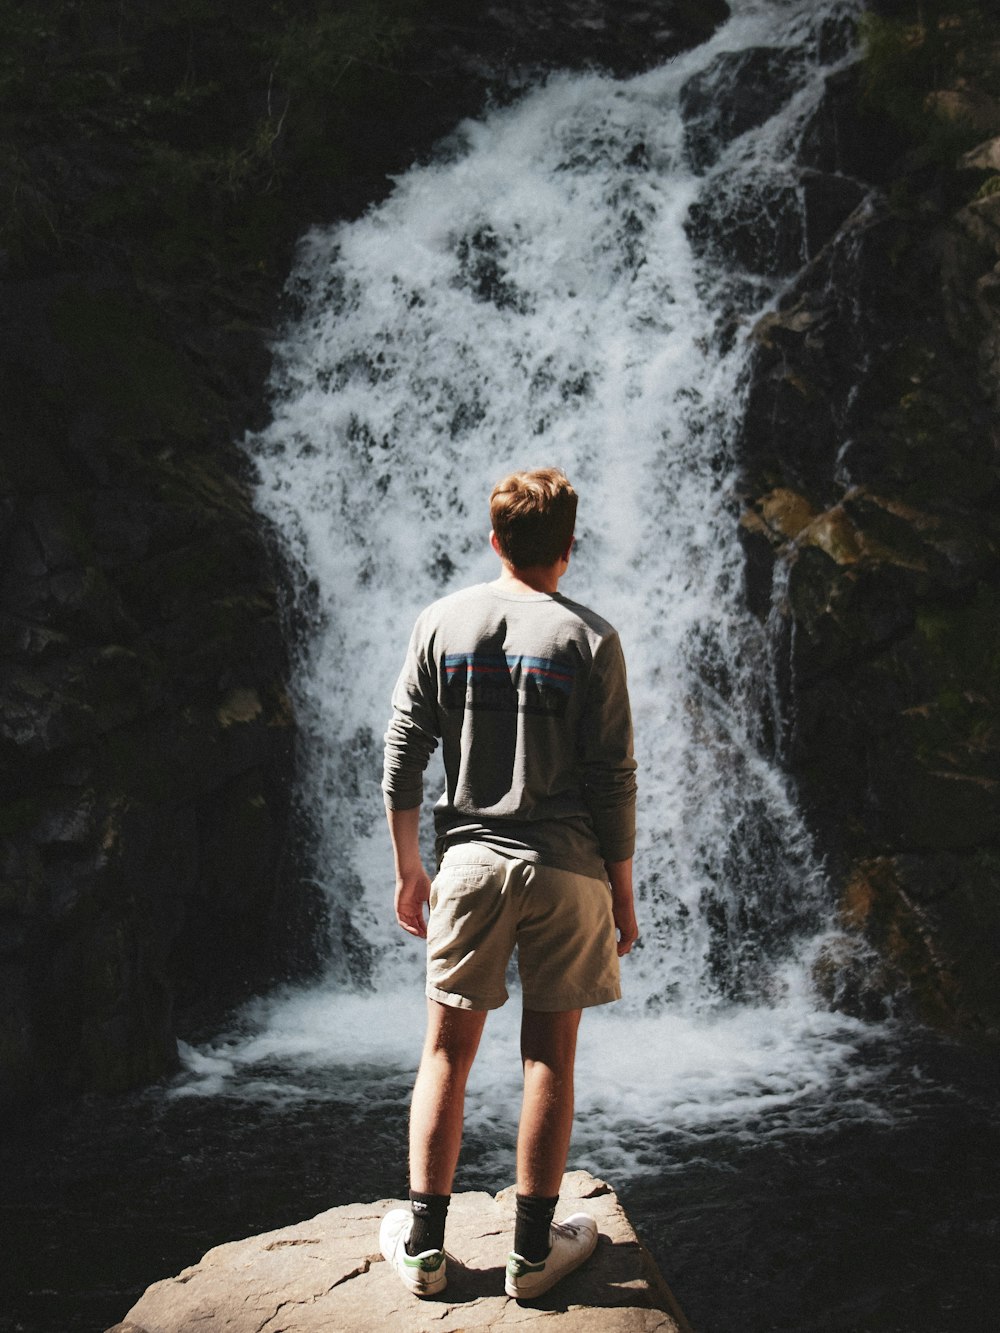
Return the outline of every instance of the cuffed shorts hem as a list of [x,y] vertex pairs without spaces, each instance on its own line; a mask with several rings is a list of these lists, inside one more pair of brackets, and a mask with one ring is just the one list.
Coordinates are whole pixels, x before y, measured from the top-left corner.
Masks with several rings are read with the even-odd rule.
[[621,987],[608,987],[584,993],[571,993],[560,995],[550,995],[543,997],[534,997],[522,991],[523,1008],[538,1012],[561,1012],[593,1007],[619,1000],[621,996]]
[[480,1012],[498,1009],[504,1005],[510,996],[506,993],[499,997],[489,1000],[478,997],[470,997],[446,991],[428,984],[425,989],[426,997],[445,1005],[451,1007]]

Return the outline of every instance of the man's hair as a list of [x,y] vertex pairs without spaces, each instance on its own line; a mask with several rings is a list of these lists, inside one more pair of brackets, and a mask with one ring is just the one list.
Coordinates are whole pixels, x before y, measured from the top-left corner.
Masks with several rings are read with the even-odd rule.
[[555,467],[513,473],[496,483],[490,497],[490,511],[492,524],[502,556],[514,569],[552,565],[570,546],[574,531],[578,497],[564,474]]

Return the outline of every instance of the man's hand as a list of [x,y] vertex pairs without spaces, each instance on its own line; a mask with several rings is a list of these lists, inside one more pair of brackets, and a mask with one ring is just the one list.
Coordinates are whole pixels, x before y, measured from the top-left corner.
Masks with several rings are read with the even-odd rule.
[[632,901],[619,905],[617,901],[613,901],[613,913],[615,925],[618,932],[617,953],[620,958],[631,951],[633,945],[639,937],[639,932]]
[[398,924],[407,932],[419,938],[426,938],[427,930],[423,909],[425,904],[429,901],[431,881],[422,864],[405,874],[397,873],[395,896],[395,913]]
[[389,809],[387,816],[393,848],[396,874],[395,913],[398,924],[407,932],[419,938],[426,938],[426,923],[423,910],[430,897],[430,879],[423,866],[419,845],[419,807],[399,811]]
[[629,952],[640,935],[635,915],[632,876],[632,858],[618,862],[606,862],[605,866],[612,892],[612,906],[614,923],[618,934],[617,953],[620,958]]

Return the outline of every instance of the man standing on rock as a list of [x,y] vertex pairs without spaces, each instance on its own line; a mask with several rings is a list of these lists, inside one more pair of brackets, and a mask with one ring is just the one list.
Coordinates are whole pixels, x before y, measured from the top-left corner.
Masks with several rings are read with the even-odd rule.
[[[401,928],[427,941],[427,1033],[410,1113],[410,1210],[392,1210],[381,1223],[381,1251],[413,1294],[433,1296],[446,1286],[445,1223],[462,1136],[465,1087],[488,1012],[506,1002],[505,971],[516,944],[523,999],[521,1035],[524,1087],[517,1145],[517,1206],[513,1250],[507,1263],[505,1292],[521,1300],[539,1296],[593,1253],[597,1224],[583,1213],[552,1222],[572,1134],[575,1041],[583,1008],[619,999],[619,960],[638,939],[632,884],[636,784],[625,668],[618,635],[604,619],[557,593],[572,550],[578,496],[559,470],[515,472],[497,484],[491,495],[492,546],[502,563],[500,577],[437,600],[418,617],[392,700],[393,712],[386,736],[383,787],[396,869],[395,913]],[[418,832],[424,768],[440,739],[447,785],[434,810],[439,872],[432,883],[421,861]]]

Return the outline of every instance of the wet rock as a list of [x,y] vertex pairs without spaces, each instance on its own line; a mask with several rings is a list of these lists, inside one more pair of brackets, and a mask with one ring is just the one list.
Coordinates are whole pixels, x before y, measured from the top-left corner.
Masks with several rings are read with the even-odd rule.
[[966,168],[994,172],[1000,172],[1000,136],[988,140],[963,155],[961,159],[961,165]]
[[752,613],[763,621],[767,618],[772,605],[775,564],[774,538],[764,521],[751,509],[741,515],[738,531],[738,536],[744,556],[744,586],[747,603]]
[[813,259],[839,231],[848,218],[866,197],[866,188],[856,180],[840,174],[806,172],[802,178],[804,217],[804,246],[806,259]]
[[884,1021],[888,1016],[901,980],[899,974],[893,974],[874,947],[859,933],[843,933],[832,936],[823,942],[813,963],[811,974],[817,992],[830,1009],[870,1022]]
[[545,1296],[528,1304],[503,1295],[503,1273],[513,1228],[514,1186],[494,1197],[484,1193],[459,1193],[453,1197],[448,1220],[448,1285],[440,1297],[422,1301],[409,1295],[378,1252],[378,1229],[386,1210],[403,1205],[393,1199],[334,1208],[307,1222],[215,1248],[177,1277],[153,1284],[111,1333],[178,1333],[196,1325],[201,1329],[253,1333],[276,1317],[287,1332],[380,1327],[392,1333],[425,1329],[496,1329],[544,1322],[546,1327],[612,1333],[690,1333],[688,1324],[608,1184],[578,1170],[563,1177],[559,1212],[587,1211],[597,1220],[600,1236],[593,1258]]
[[928,96],[926,104],[944,119],[983,134],[995,134],[1000,127],[1000,101],[979,88],[970,87],[934,89]]
[[464,63],[472,57],[508,78],[529,70],[602,67],[622,76],[647,69],[708,38],[730,12],[725,0],[709,0],[694,7],[681,0],[652,0],[640,6],[623,6],[611,0],[574,0],[570,7],[562,0],[505,0],[503,4],[491,5],[476,15],[474,30],[466,6],[441,3],[430,6],[430,20],[443,15],[446,21],[438,35],[438,49],[458,32],[464,39],[455,53]]
[[820,172],[872,184],[883,184],[889,180],[896,165],[908,146],[904,134],[883,116],[867,111],[860,92],[861,66],[856,64],[828,76],[824,97],[804,131],[799,150],[800,164]]
[[844,920],[857,935],[831,944],[817,964],[817,981],[827,999],[862,1013],[879,1011],[878,996],[944,1025],[1000,1030],[1000,1005],[983,990],[982,977],[996,972],[978,945],[984,928],[994,938],[1000,877],[994,851],[1000,836],[1000,707],[995,588],[1000,580],[1000,481],[995,407],[1000,401],[1000,313],[991,296],[1000,268],[1000,196],[990,190],[996,143],[990,139],[949,169],[914,168],[901,134],[875,132],[858,103],[858,71],[837,74],[806,133],[801,161],[822,173],[847,173],[864,183],[894,180],[892,200],[873,190],[839,222],[780,304],[752,333],[756,346],[740,447],[744,508],[740,523],[750,603],[771,634],[783,707],[774,732],[835,881],[844,888]]
[[[870,651],[872,646],[887,643],[913,623],[912,575],[908,571],[885,565],[860,563],[851,530],[825,517],[823,525],[818,521],[805,530],[790,562],[787,597],[790,613],[796,626],[793,672],[802,687],[817,677]],[[816,540],[812,543],[802,540],[811,534]]]
[[691,207],[685,227],[695,253],[739,270],[774,277],[793,274],[824,248],[866,196],[866,187],[849,177],[805,171],[798,180],[790,181],[785,173],[769,184],[759,179],[742,193],[726,178],[712,180],[711,187]]
[[735,269],[770,276],[790,275],[801,266],[805,251],[804,222],[797,189],[786,182],[775,182],[771,189],[765,190],[758,184],[741,197],[723,180],[711,192],[692,204],[686,224],[686,230],[696,256],[706,255]]
[[689,161],[696,171],[704,171],[714,163],[728,144],[749,130],[762,124],[778,111],[804,81],[795,53],[785,49],[760,47],[745,51],[723,53],[707,69],[689,79],[681,91],[680,103],[685,122],[685,147]]
[[[896,1007],[939,1025],[989,1031],[995,1027],[994,1000],[1000,970],[996,945],[1000,942],[1000,904],[994,891],[999,867],[995,852],[977,851],[969,854],[937,853],[900,855],[857,862],[848,880],[841,905],[842,921],[876,948],[880,960],[874,980]],[[863,948],[855,934],[851,949]]]
[[762,496],[758,502],[760,514],[773,537],[794,539],[808,527],[816,517],[815,511],[805,497],[787,488],[778,487]]

